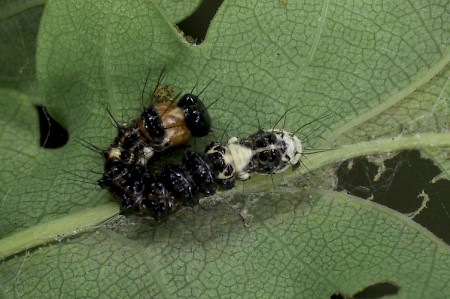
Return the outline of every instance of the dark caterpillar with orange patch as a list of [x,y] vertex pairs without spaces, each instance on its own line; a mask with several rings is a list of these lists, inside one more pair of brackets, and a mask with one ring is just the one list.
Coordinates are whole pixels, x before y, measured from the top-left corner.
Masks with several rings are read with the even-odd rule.
[[[152,95],[156,102],[153,106],[145,107],[140,115],[129,124],[125,123],[119,123],[111,116],[116,124],[117,130],[117,135],[106,151],[90,146],[101,153],[105,162],[103,176],[98,182],[102,188],[109,188],[114,180],[127,176],[130,169],[140,166],[145,168],[156,152],[163,152],[168,149],[186,144],[191,137],[204,137],[211,131],[211,119],[207,109],[198,95],[194,95],[192,91],[181,96],[177,103],[173,102],[175,97],[170,86],[161,84],[163,73],[162,71]],[[144,94],[145,86],[142,94]]]
[[132,165],[136,164],[145,165],[155,152],[161,152],[166,150],[170,147],[174,147],[186,144],[192,136],[197,137],[202,137],[207,135],[211,129],[211,120],[208,112],[202,101],[196,96],[192,94],[185,94],[180,99],[176,105],[172,103],[158,103],[151,107],[144,108],[144,110],[130,125],[126,124],[117,124],[118,134],[105,152],[105,160],[109,162],[115,161],[128,165]]

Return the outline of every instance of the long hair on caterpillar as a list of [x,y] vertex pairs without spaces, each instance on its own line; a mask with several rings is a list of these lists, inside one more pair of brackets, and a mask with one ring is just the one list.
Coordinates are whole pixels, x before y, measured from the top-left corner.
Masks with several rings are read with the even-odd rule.
[[[280,139],[277,146],[271,145],[274,147],[280,146],[282,139],[284,143],[289,145],[284,156],[280,158],[278,155],[279,151],[272,151],[268,150],[261,153],[259,159],[261,161],[268,161],[269,166],[261,173],[271,175],[272,183],[274,184],[272,175],[282,173],[291,166],[295,172],[302,164],[307,170],[307,167],[302,159],[303,157],[308,160],[308,155],[325,151],[332,150],[329,148],[312,148],[308,147],[308,137],[317,132],[314,128],[305,134],[303,134],[303,130],[307,128],[309,129],[312,124],[319,123],[321,120],[329,118],[331,114],[324,114],[309,121],[294,129],[294,131],[287,130],[286,126],[289,113],[296,112],[296,106],[286,108],[283,114],[276,119],[269,129],[263,129],[259,115],[257,101],[254,102],[254,110],[256,115],[257,127],[258,132],[253,134],[250,139],[254,140],[260,144],[268,144],[276,141],[264,140],[264,136],[270,136],[270,132],[277,133]],[[283,161],[279,163],[274,163],[279,166],[276,168],[270,168],[274,165],[273,161],[278,161]],[[228,142],[231,143],[236,142],[235,137],[231,137]],[[283,124],[280,129],[277,129],[278,125],[283,121]]]
[[[207,135],[211,129],[211,120],[208,110],[198,96],[191,93],[187,93],[181,96],[176,104],[173,103],[179,96],[173,96],[173,92],[169,91],[163,96],[159,89],[171,90],[170,85],[163,85],[162,81],[165,75],[165,69],[160,74],[156,86],[150,96],[152,98],[158,96],[159,100],[153,105],[143,107],[143,112],[129,124],[117,122],[109,111],[107,110],[117,127],[117,135],[109,147],[106,151],[106,160],[121,160],[122,163],[129,164],[140,163],[145,165],[155,152],[163,152],[170,147],[174,147],[186,144],[192,136],[197,137],[201,137]],[[141,103],[143,106],[144,95],[150,72],[149,68],[143,89],[141,95]],[[162,97],[167,101],[161,102]]]
[[[194,87],[191,91],[181,96],[174,96],[170,85],[162,85],[162,81],[165,76],[164,68],[159,75],[157,83],[149,97],[155,100],[154,104],[146,107],[143,105],[145,92],[150,72],[149,67],[141,95],[141,102],[144,111],[130,123],[118,122],[105,104],[105,109],[117,129],[117,135],[108,148],[104,149],[80,138],[74,140],[75,142],[102,156],[104,163],[102,177],[96,182],[100,187],[109,188],[113,181],[130,175],[135,165],[147,166],[155,153],[161,154],[175,147],[180,147],[185,145],[191,136],[204,136],[211,131],[211,119],[207,108],[199,97],[214,79],[197,95],[193,94]],[[78,182],[88,182],[85,177],[78,176]],[[178,99],[177,104],[173,102]]]
[[[146,166],[156,152],[162,152],[172,147],[183,145],[187,143],[191,136],[203,136],[209,133],[211,126],[211,120],[207,109],[198,96],[191,93],[188,93],[181,96],[176,105],[171,102],[160,102],[148,107],[144,107],[144,111],[134,120],[130,124],[117,122],[108,109],[106,109],[117,128],[117,135],[107,149],[103,150],[98,147],[86,142],[78,142],[102,155],[104,162],[104,171],[102,177],[97,183],[102,187],[109,188],[114,181],[123,177],[130,175],[129,170],[135,169],[134,165]],[[164,76],[164,72],[161,72],[156,86],[153,93],[162,85],[161,81]],[[145,84],[147,84],[150,71],[149,68]],[[141,96],[141,102],[143,102],[143,94]],[[142,93],[146,92],[144,86]]]

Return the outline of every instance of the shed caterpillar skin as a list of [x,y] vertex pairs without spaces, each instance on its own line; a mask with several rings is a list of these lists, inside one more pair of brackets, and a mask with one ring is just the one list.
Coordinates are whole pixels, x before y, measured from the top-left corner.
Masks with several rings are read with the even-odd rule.
[[163,219],[183,206],[193,206],[198,203],[199,197],[210,196],[220,189],[229,189],[233,187],[236,179],[244,180],[249,179],[252,173],[269,174],[281,173],[290,167],[299,164],[303,146],[297,136],[284,130],[271,129],[273,130],[261,130],[241,140],[233,136],[226,144],[212,143],[208,146],[203,154],[188,152],[183,155],[180,165],[167,165],[160,173],[151,173],[147,167],[139,164],[127,165],[119,165],[108,184],[100,183],[103,179],[99,180],[100,186],[109,190],[119,201],[123,212],[132,211],[151,216],[158,220]]

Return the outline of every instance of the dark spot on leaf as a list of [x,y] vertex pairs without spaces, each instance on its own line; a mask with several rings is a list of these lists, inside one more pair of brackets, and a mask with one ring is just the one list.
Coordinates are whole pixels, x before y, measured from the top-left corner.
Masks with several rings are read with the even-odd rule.
[[178,28],[183,31],[185,35],[191,37],[195,42],[196,45],[202,43],[205,37],[211,21],[215,15],[223,0],[216,0],[214,1],[203,1],[194,13],[193,13],[188,17],[177,24]]
[[[384,161],[385,168],[379,178],[375,180],[379,167],[365,158],[358,158],[343,162],[338,168],[336,173],[338,178],[337,191],[346,190],[349,194],[366,199],[370,197],[373,201],[413,217],[415,221],[421,224],[450,245],[450,230],[447,229],[450,225],[450,182],[444,178],[434,183],[430,181],[442,172],[431,160],[420,157],[419,151],[412,150],[410,151],[403,151],[394,157]],[[425,202],[425,197],[428,197],[429,201]]]
[[47,111],[44,106],[36,106],[37,111],[38,110],[40,126],[40,146],[44,148],[59,148],[63,146],[67,143],[68,139],[68,132],[57,122],[50,115]]

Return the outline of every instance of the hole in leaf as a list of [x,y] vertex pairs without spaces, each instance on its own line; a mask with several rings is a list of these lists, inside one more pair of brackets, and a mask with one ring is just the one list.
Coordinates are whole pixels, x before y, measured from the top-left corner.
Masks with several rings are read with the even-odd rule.
[[337,292],[333,294],[330,297],[330,299],[345,299],[346,297],[345,295],[340,292]]
[[44,148],[59,148],[63,146],[67,143],[68,139],[68,132],[55,120],[51,117],[47,111],[44,106],[36,106],[37,111],[38,110],[40,126],[40,146]]
[[384,298],[382,297],[398,294],[400,288],[396,285],[390,282],[383,281],[385,282],[378,282],[364,288],[360,291],[357,292],[351,296],[349,296],[344,293],[338,291],[334,293],[330,296],[330,299],[344,299],[348,298],[353,299],[359,298],[360,299],[366,298],[364,299],[371,298],[373,299],[378,298]]
[[199,44],[203,42],[212,19],[215,15],[223,0],[216,0],[214,1],[203,1],[197,9],[188,17],[177,24],[178,28],[183,31],[185,35],[192,38],[195,44]]
[[349,194],[366,199],[367,199],[373,195],[375,187],[374,180],[376,175],[378,171],[378,167],[374,163],[370,162],[365,158],[360,157],[354,159],[350,161],[346,161],[341,164],[337,170],[338,183],[337,190],[339,191],[346,190]]
[[365,158],[358,158],[343,162],[337,170],[338,183],[336,189],[339,191],[346,190],[349,194],[377,202],[407,215],[445,241],[450,245],[450,230],[446,229],[450,226],[450,184],[448,180],[442,179],[434,183],[432,181],[441,171],[431,160],[420,157],[419,151],[412,150],[410,151],[403,151],[394,157],[383,162],[383,166],[379,169],[375,163],[369,161]]
[[351,298],[381,298],[385,296],[389,296],[397,294],[400,288],[396,285],[390,282],[380,282],[369,286],[358,292],[354,294]]

